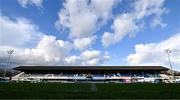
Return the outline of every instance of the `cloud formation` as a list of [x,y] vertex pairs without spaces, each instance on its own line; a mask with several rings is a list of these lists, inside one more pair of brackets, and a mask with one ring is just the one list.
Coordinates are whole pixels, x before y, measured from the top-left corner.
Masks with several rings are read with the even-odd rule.
[[78,38],[74,39],[73,42],[75,49],[77,49],[81,51],[82,51],[88,48],[89,47],[95,42],[96,38],[97,37],[93,36],[92,37]]
[[32,5],[42,8],[43,6],[42,2],[43,4],[43,0],[18,0],[19,3],[22,7],[27,8],[28,5]]
[[98,50],[87,50],[83,52],[78,56],[72,56],[68,57],[65,59],[68,65],[70,64],[79,65],[99,65],[104,63],[104,62],[109,60],[110,58],[110,57],[106,51],[104,54],[100,51]]
[[[14,64],[23,65],[51,65],[62,64],[63,66],[63,61],[68,52],[71,50],[71,46],[69,42],[60,40],[55,40],[57,39],[53,36],[50,36],[44,35],[39,42],[36,47],[32,48],[18,48],[6,47],[0,46],[1,48],[1,50],[5,51],[9,49],[13,49],[15,52],[14,51],[14,56],[12,58],[12,62],[14,62]],[[8,55],[5,53],[3,53],[4,57],[3,58]]]
[[108,32],[104,32],[101,42],[102,42],[103,46],[108,47],[108,46],[116,43],[123,39],[125,36],[130,35],[133,33],[137,32],[143,26],[143,22],[142,22],[144,18],[149,16],[153,16],[155,18],[152,21],[152,22],[151,26],[155,27],[159,25],[159,26],[164,27],[166,26],[166,24],[162,22],[162,20],[161,15],[167,12],[167,8],[166,10],[163,6],[164,2],[164,0],[136,0],[133,5],[133,9],[132,11],[121,14],[118,15],[114,20],[114,22],[112,26],[114,31],[113,33]]
[[[12,63],[20,65],[26,64],[35,65],[100,65],[111,58],[108,53],[100,50],[106,49],[104,48],[97,50],[91,47],[99,46],[99,42],[97,45],[93,46],[92,45],[99,41],[99,36],[101,37],[101,41],[104,47],[108,47],[109,46],[117,43],[127,36],[131,36],[143,29],[144,24],[153,27],[166,27],[167,24],[163,22],[162,15],[168,12],[164,5],[165,0],[138,0],[130,2],[130,10],[128,7],[126,12],[118,10],[119,11],[114,11],[118,4],[124,2],[120,0],[64,0],[61,8],[58,13],[58,18],[55,23],[55,27],[62,32],[68,33],[68,38],[63,35],[63,40],[56,39],[59,37],[47,35],[39,30],[38,25],[33,24],[30,20],[23,18],[11,18],[0,14],[0,48],[1,50],[0,63],[6,63],[7,55],[6,51],[9,49],[13,49],[15,52],[12,58]],[[180,65],[178,61],[179,59],[179,53],[175,53],[174,50],[179,48],[179,33],[174,36],[166,40],[159,43],[139,44],[135,45],[135,52],[127,56],[126,61],[130,64],[134,65],[149,64],[156,64],[167,65],[167,58],[163,51],[166,47],[172,49],[173,51],[171,55],[172,59],[172,63],[176,66]],[[42,8],[43,6],[43,0],[17,0],[22,7],[26,8],[31,5]],[[106,29],[101,29],[102,27],[105,28],[110,25],[112,20],[111,29],[106,28],[111,31],[105,31]],[[150,19],[150,23],[146,23],[146,18]],[[99,31],[104,33],[102,35]],[[78,52],[75,50],[79,50]]]
[[60,29],[65,28],[69,30],[71,32],[69,33],[70,37],[73,37],[78,38],[91,36],[93,34],[97,31],[98,27],[99,27],[107,22],[108,19],[110,18],[113,7],[120,1],[116,0],[90,0],[92,1],[84,0],[66,0],[64,4],[63,3],[64,8],[60,10],[59,14],[58,12],[59,20],[56,21],[56,27]]
[[28,64],[44,64],[48,65],[51,64],[49,65],[63,64],[63,61],[66,56],[71,49],[71,44],[69,42],[60,40],[56,40],[56,37],[52,36],[44,36],[39,42],[35,48],[31,49],[26,49],[24,52],[24,56],[28,57],[27,58]]
[[169,48],[170,49],[173,51],[169,54],[171,55],[170,57],[173,65],[175,69],[176,69],[180,70],[180,39],[180,33],[177,33],[177,34],[171,37],[170,38],[159,43],[140,44],[135,45],[135,53],[128,55],[126,59],[129,64],[132,65],[162,65],[169,66],[167,55],[164,51]]
[[[70,42],[61,40],[57,40],[56,37],[52,36],[44,35],[40,40],[36,47],[32,48],[18,48],[7,46],[0,46],[0,48],[2,51],[6,51],[10,49],[12,49],[15,51],[12,58],[11,59],[11,63],[14,65],[98,65],[102,64],[110,58],[108,54],[106,53],[103,54],[101,51],[95,50],[87,50],[83,52],[78,56],[74,56],[70,55],[70,52],[73,48],[72,44]],[[8,56],[6,52],[1,52],[0,61],[1,66],[2,64],[7,62],[7,56]]]
[[[0,16],[0,21],[1,25],[0,30],[0,48],[1,52],[0,61],[0,65],[2,65],[6,63],[7,62],[7,58],[8,56],[6,51],[10,49],[12,49],[15,51],[12,58],[12,64],[17,65],[92,65],[101,64],[105,62],[108,55],[106,54],[101,53],[101,51],[95,50],[89,50],[88,52],[90,57],[92,55],[93,57],[87,59],[85,55],[87,52],[87,48],[95,41],[96,37],[96,36],[80,38],[76,38],[73,42],[69,41],[61,40],[57,40],[55,36],[53,36],[47,35],[39,31],[39,27],[38,26],[33,24],[30,20],[23,18],[9,19],[11,18],[1,15]],[[81,51],[81,53],[77,56],[73,56],[70,51],[77,49]],[[93,56],[94,52],[98,52],[97,56]]]
[[0,27],[0,45],[7,46],[24,46],[24,45],[32,42],[32,40],[35,44],[36,43],[42,35],[42,34],[39,30],[38,26],[33,24],[28,20],[24,18],[17,18],[13,20],[8,17],[1,15],[0,16],[0,24],[1,22]]

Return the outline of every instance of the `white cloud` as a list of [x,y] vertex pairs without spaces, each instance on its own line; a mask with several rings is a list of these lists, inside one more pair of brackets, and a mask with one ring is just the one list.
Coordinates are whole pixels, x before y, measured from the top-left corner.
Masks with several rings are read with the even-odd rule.
[[0,16],[0,24],[1,22],[0,27],[0,45],[5,46],[22,46],[29,43],[35,42],[39,41],[39,39],[42,35],[42,33],[38,31],[38,26],[37,26],[33,24],[28,20],[24,18],[18,18],[14,20],[11,19],[5,16],[1,15]]
[[81,59],[79,56],[69,56],[71,57],[66,57],[65,60],[66,64],[71,65],[80,65]]
[[[93,42],[96,38],[96,36],[80,38],[77,38],[77,40],[74,40],[74,44],[68,41],[61,40],[57,40],[55,36],[52,36],[46,35],[40,32],[37,25],[32,24],[29,20],[22,18],[18,18],[14,20],[2,15],[0,17],[0,47],[0,65],[7,63],[7,58],[8,56],[6,51],[10,49],[12,49],[15,51],[11,59],[11,63],[15,65],[92,65],[101,64],[108,60],[109,56],[107,53],[104,54],[97,50],[91,50],[87,51],[87,50],[79,54],[79,56],[74,56],[71,54],[71,50],[75,48],[80,50],[84,50],[88,48]],[[99,60],[94,60],[97,59]]]
[[88,60],[99,57],[100,55],[100,51],[95,50],[93,51],[85,50],[87,51],[82,52],[81,56],[84,60]]
[[12,49],[15,51],[12,57],[11,58],[11,63],[15,65],[98,65],[102,64],[106,61],[110,59],[110,58],[107,52],[103,53],[100,52],[102,51],[94,50],[87,50],[83,52],[78,56],[70,55],[70,52],[72,48],[72,44],[70,42],[61,40],[57,40],[56,37],[52,36],[48,36],[47,35],[43,36],[35,48],[18,48],[6,46],[0,46],[1,51],[5,51],[4,52],[1,52],[0,61],[1,66],[2,64],[7,62],[7,56],[8,56],[6,52],[7,50]]
[[[24,53],[25,53],[25,56],[30,60],[27,60],[29,64],[33,63],[37,61],[37,64],[39,64],[39,63],[44,65],[45,64],[63,64],[63,61],[68,53],[71,49],[71,44],[69,42],[60,40],[55,40],[57,39],[53,36],[44,36],[40,41],[35,49],[26,49]],[[33,60],[37,59],[36,60],[36,61]],[[41,63],[42,62],[44,63]]]
[[163,5],[165,1],[166,0],[157,0],[159,1],[155,0],[145,0],[147,1],[141,0],[139,0],[134,3],[135,9],[136,14],[137,12],[137,19],[141,19],[146,16],[148,16],[154,14],[156,15],[154,16],[159,16],[163,14],[163,12],[164,14],[166,9],[163,7]]
[[118,42],[119,41],[129,33],[131,33],[138,29],[138,27],[133,21],[128,14],[124,14],[122,15],[117,17],[114,21],[113,25],[114,33],[105,32],[102,37],[101,43],[102,41],[103,45],[104,46],[106,47],[112,44],[114,44]]
[[43,0],[18,0],[19,3],[22,7],[27,8],[28,5],[34,5],[41,8],[43,7],[42,2],[43,4]]
[[[153,16],[154,18],[151,24],[151,26],[155,27],[159,25],[159,26],[164,27],[166,26],[166,24],[162,22],[162,20],[161,15],[162,15],[168,11],[163,7],[164,1],[165,0],[138,0],[134,2],[133,6],[133,10],[130,12],[128,12],[121,14],[114,19],[114,22],[112,26],[114,31],[113,33],[105,32],[104,33],[102,37],[101,43],[102,41],[103,46],[107,47],[112,44],[114,44],[118,42],[124,38],[125,36],[130,35],[131,37],[132,33],[138,32],[137,31],[142,28],[143,24],[143,20],[144,18],[149,16]],[[109,37],[110,36],[112,37]]]
[[71,49],[72,46],[71,45],[69,42],[60,40],[56,40],[56,37],[52,36],[43,36],[35,48],[27,48],[21,49],[23,48],[16,48],[6,47],[0,46],[1,50],[6,51],[4,50],[13,49],[15,51],[14,54],[13,58],[12,56],[13,62],[14,62],[21,65],[25,64],[26,65],[54,65],[59,64],[63,65],[64,64],[64,60],[66,57],[68,53]]
[[65,59],[67,64],[69,65],[73,65],[71,64],[76,65],[98,65],[102,64],[108,60],[110,59],[110,58],[107,52],[103,53],[101,51],[97,50],[87,50],[83,52],[78,56],[72,56],[68,57]]
[[82,64],[86,65],[95,65],[99,64],[100,60],[101,59],[95,58],[93,59],[92,59],[88,61],[85,63]]
[[64,9],[63,7],[58,14],[59,18],[60,19],[56,21],[55,26],[59,29],[63,30],[64,29],[68,29],[69,31],[69,36],[73,39],[74,45],[75,48],[81,51],[86,49],[92,45],[95,41],[96,40],[93,36],[93,35],[102,25],[106,24],[107,20],[110,19],[112,14],[111,13],[114,6],[121,1],[113,0],[90,0],[92,1],[84,0],[66,0],[63,5]]
[[114,40],[114,36],[113,33],[107,32],[105,32],[102,37],[101,42],[104,44],[102,45],[106,47],[109,46],[111,44],[113,44],[112,40]]
[[169,48],[173,51],[169,54],[171,55],[170,57],[173,65],[175,69],[180,70],[180,33],[179,33],[175,35],[166,40],[163,41],[159,43],[140,44],[135,45],[135,53],[131,54],[128,57],[127,55],[127,60],[129,64],[134,65],[156,65],[162,65],[169,66],[168,62],[167,55],[164,51],[165,49]]
[[110,17],[111,16],[111,12],[115,4],[119,1],[115,0],[90,0],[92,1],[84,0],[66,0],[64,4],[63,3],[64,8],[60,10],[59,14],[58,12],[59,18],[59,19],[55,24],[58,29],[66,28],[70,30],[70,36],[73,37],[79,38],[82,37],[86,37],[90,36],[94,33],[95,33],[99,26],[105,24]]
[[166,25],[167,24],[163,23],[161,16],[162,15],[165,13],[167,13],[167,9],[163,7],[163,5],[165,1],[166,0],[140,0],[136,2],[135,3],[135,12],[137,13],[137,17],[135,18],[140,19],[141,19],[147,16],[154,15],[155,17],[153,20],[152,26],[156,27],[157,26],[165,27]]
[[74,39],[73,43],[75,48],[81,51],[86,49],[91,46],[94,42],[96,38],[95,36],[91,37],[81,38]]
[[154,27],[158,26],[158,25],[162,27],[166,27],[167,25],[167,24],[162,22],[162,18],[158,17],[157,17],[152,21],[151,26]]
[[93,50],[89,51],[91,50],[87,50],[83,52],[82,52],[80,56],[82,60],[81,64],[84,65],[95,65],[102,64],[106,61],[110,59],[110,58],[107,52],[104,53],[106,54],[102,54],[102,52],[97,50]]

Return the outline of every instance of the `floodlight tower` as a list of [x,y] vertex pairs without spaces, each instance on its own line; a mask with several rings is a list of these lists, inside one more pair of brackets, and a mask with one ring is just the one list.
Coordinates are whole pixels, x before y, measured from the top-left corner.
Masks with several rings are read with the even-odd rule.
[[[8,67],[10,62],[10,58],[14,51],[15,50],[9,50],[8,49],[7,54],[9,54],[8,60],[7,63],[7,67]],[[6,68],[5,66],[4,75],[4,80],[6,76]]]
[[165,49],[166,54],[167,52],[168,58],[168,59],[170,67],[170,72],[172,76],[172,80],[174,80],[174,75],[172,65],[170,58],[170,55],[171,51],[168,47],[168,49]]

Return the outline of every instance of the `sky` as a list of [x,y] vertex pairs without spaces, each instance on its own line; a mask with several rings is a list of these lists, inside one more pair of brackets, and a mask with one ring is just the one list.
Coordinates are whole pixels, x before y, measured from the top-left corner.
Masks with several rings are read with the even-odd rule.
[[170,58],[174,70],[180,70],[180,0],[0,0],[0,63],[1,67],[5,67],[7,64],[8,55],[7,51],[10,50],[15,50],[14,51],[10,59],[10,66],[25,65],[84,65],[82,66],[91,65],[112,65],[116,66],[131,65],[152,65],[169,67],[168,57],[164,49],[171,49]]

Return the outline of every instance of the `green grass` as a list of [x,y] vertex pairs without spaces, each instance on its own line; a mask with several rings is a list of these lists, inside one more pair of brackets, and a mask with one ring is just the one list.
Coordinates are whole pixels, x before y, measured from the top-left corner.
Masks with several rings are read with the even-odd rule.
[[0,83],[0,98],[2,99],[6,98],[7,99],[11,99],[15,98],[20,99],[28,98],[31,99],[40,99],[57,98],[72,99],[76,98],[81,99],[89,98],[87,99],[100,98],[104,98],[115,99],[119,98],[126,99],[131,99],[135,98],[135,99],[139,98],[154,99],[180,99],[180,84],[144,84],[118,84],[114,83],[104,84],[95,84],[97,89],[97,91],[92,91],[91,88],[91,84],[89,83],[39,83],[34,84],[32,83]]

